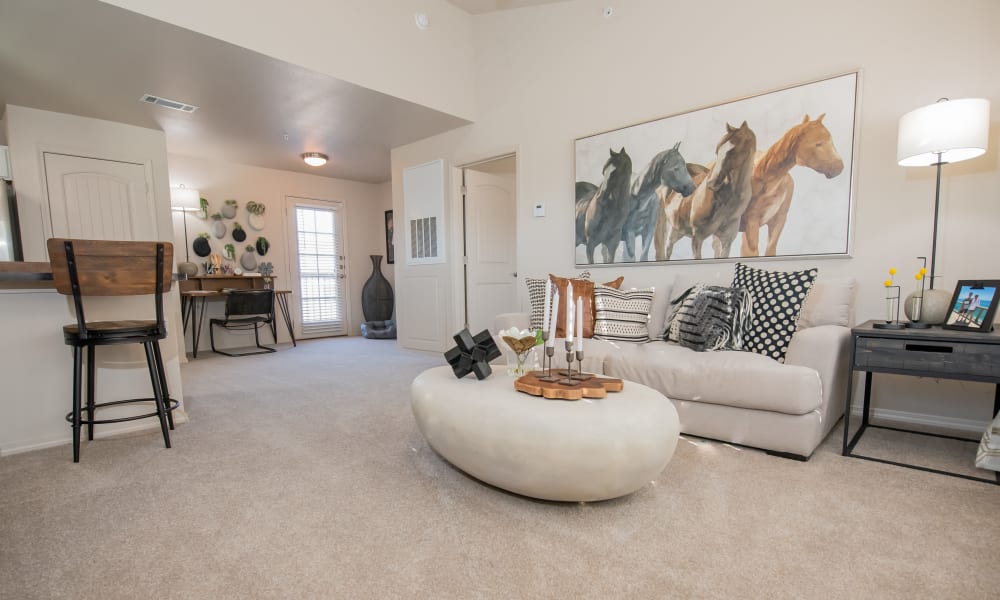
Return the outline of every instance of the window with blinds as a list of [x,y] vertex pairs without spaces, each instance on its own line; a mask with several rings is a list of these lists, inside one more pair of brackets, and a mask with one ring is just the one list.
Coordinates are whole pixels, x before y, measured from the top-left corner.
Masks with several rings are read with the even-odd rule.
[[295,205],[296,236],[297,240],[302,333],[306,336],[343,335],[347,334],[345,258],[344,254],[342,216],[334,204],[332,208],[312,206]]

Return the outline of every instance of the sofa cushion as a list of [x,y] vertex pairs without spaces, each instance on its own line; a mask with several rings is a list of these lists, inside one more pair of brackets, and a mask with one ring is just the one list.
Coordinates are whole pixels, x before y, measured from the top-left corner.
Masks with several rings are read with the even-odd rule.
[[796,329],[796,325],[803,302],[817,276],[817,269],[794,272],[769,271],[753,268],[738,262],[735,267],[735,274],[732,286],[746,288],[752,297],[753,305],[753,313],[745,347],[749,351],[771,357],[778,361],[783,362],[790,341]]
[[649,339],[659,340],[663,338],[666,331],[667,321],[667,315],[669,309],[674,280],[673,278],[668,278],[655,287],[655,291],[647,327]]
[[610,286],[596,285],[594,289],[595,318],[594,325],[594,338],[639,343],[649,341],[647,324],[655,292],[654,288],[647,288],[628,290],[620,290]]
[[747,409],[764,410],[799,415],[818,409],[822,401],[822,388],[819,374],[811,368],[794,365],[785,365],[765,356],[749,352],[727,351],[700,353],[673,343],[653,341],[647,344],[634,345],[630,352],[608,352],[604,360],[604,371],[606,375],[640,383],[656,389],[671,399],[724,405]]
[[848,327],[852,326],[854,299],[857,284],[855,279],[851,277],[844,278],[817,279],[814,283],[804,301],[798,320],[797,328],[802,329],[824,325],[836,325]]
[[[559,311],[556,327],[556,338],[567,337],[565,328],[567,319],[566,302],[569,283],[573,282],[573,307],[577,305],[577,298],[582,299],[583,321],[583,338],[593,338],[595,312],[593,295],[594,283],[588,279],[559,277],[550,274],[550,278],[555,285],[559,292],[561,305]],[[606,283],[603,285],[619,288],[624,278],[620,277],[615,280]],[[584,272],[588,277],[590,272]]]
[[688,293],[669,326],[669,339],[697,351],[710,351],[727,349],[742,350],[749,324],[750,306],[749,294],[746,289],[698,284]]
[[[530,313],[530,328],[536,330],[542,328],[544,321],[544,301],[546,290],[545,286],[551,280],[548,278],[532,278],[528,277],[525,281],[529,293]],[[590,271],[582,271],[578,277],[580,279],[590,279]]]

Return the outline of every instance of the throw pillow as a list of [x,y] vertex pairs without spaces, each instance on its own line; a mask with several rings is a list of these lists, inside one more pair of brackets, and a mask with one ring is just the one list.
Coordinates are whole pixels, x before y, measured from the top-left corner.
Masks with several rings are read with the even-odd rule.
[[671,294],[674,278],[668,278],[664,285],[659,285],[654,288],[655,290],[652,307],[650,311],[650,318],[647,324],[648,334],[649,338],[657,340],[663,338],[668,324],[667,319],[670,306]]
[[803,302],[814,282],[818,273],[817,268],[795,272],[783,272],[759,270],[737,262],[733,282],[733,287],[743,287],[749,291],[753,304],[753,314],[746,346],[748,351],[769,356],[783,363],[791,339],[796,330],[796,324]]
[[697,351],[730,350],[743,350],[752,312],[752,301],[749,292],[743,288],[714,286],[699,284],[687,292],[681,305],[671,325],[670,336],[673,341]]
[[[549,279],[547,278],[529,278],[524,279],[529,292],[530,316],[530,327],[533,331],[542,328],[544,320],[544,308],[545,286]],[[578,277],[581,279],[589,279],[590,275],[589,271],[583,271]]]
[[855,278],[848,277],[833,279],[817,279],[803,302],[797,325],[798,330],[824,325],[851,326],[856,284]]
[[[559,291],[561,304],[557,322],[556,337],[561,338],[566,337],[566,300],[569,281],[573,281],[573,303],[575,307],[577,298],[581,298],[583,305],[583,337],[592,339],[595,314],[593,297],[594,283],[587,279],[575,279],[565,278],[549,275]],[[624,277],[620,277],[603,285],[616,288],[620,287]]]
[[655,291],[654,287],[630,290],[621,290],[610,286],[596,285],[594,289],[594,303],[595,307],[594,334],[595,339],[643,343],[649,340],[647,325]]

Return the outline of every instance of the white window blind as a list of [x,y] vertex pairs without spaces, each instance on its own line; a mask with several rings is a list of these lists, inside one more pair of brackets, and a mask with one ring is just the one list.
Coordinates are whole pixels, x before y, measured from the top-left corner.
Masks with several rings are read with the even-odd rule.
[[300,291],[302,334],[307,335],[345,335],[347,327],[346,302],[346,281],[342,218],[337,209],[297,205],[295,209]]

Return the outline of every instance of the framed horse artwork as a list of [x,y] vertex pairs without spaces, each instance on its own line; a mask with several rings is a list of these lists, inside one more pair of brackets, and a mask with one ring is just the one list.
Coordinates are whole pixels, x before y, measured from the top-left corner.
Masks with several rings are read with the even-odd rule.
[[593,265],[785,257],[850,256],[859,72],[851,72],[576,139],[575,249],[576,265]]

